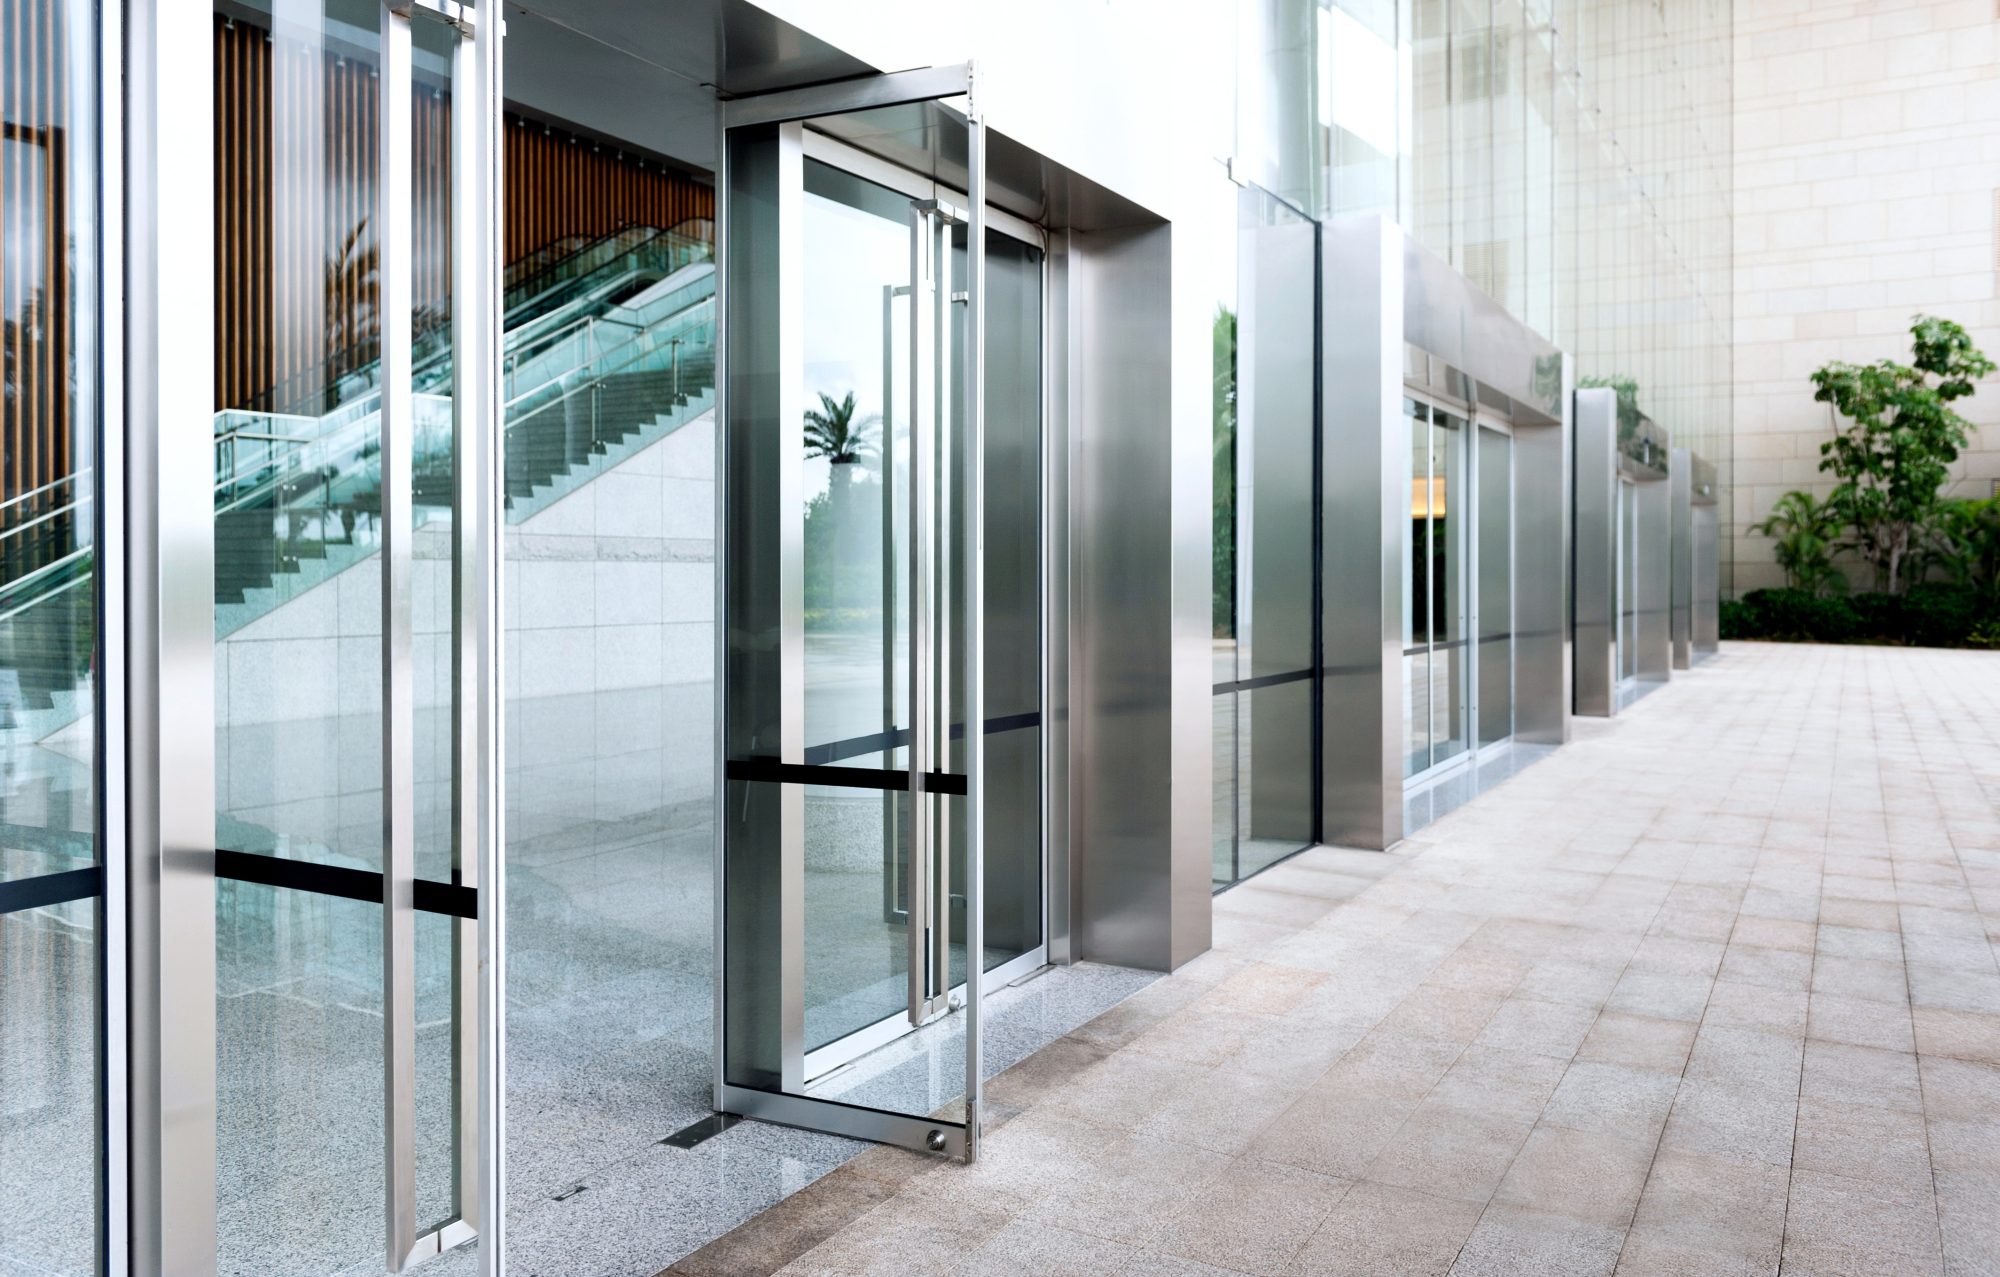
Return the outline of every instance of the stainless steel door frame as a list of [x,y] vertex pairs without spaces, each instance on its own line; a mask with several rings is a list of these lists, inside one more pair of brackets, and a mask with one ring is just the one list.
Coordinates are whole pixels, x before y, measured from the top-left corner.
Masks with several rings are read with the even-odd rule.
[[[737,100],[724,104],[718,186],[718,260],[725,264],[718,301],[723,319],[718,346],[718,460],[717,545],[730,554],[732,359],[732,203],[736,186],[730,134],[737,129],[776,127],[776,280],[777,419],[798,420],[803,411],[803,388],[789,371],[801,364],[804,286],[799,250],[807,119],[897,104],[963,98],[967,148],[965,375],[962,379],[968,576],[966,638],[962,666],[967,724],[983,724],[983,407],[985,138],[970,65],[894,74]],[[719,819],[716,832],[716,1106],[724,1111],[974,1160],[977,1152],[981,1110],[980,979],[968,979],[964,1002],[965,1089],[963,1122],[881,1111],[804,1095],[803,813],[804,763],[802,545],[797,528],[803,505],[797,478],[780,480],[780,560],[782,725],[778,734],[781,850],[780,1071],[777,1090],[731,1083],[728,965],[729,823]],[[984,732],[966,731],[966,950],[975,969],[983,952]],[[717,648],[717,756],[729,758],[730,675],[725,624]],[[919,704],[914,703],[910,787],[915,799],[927,783]],[[927,643],[920,606],[913,605],[913,673]],[[731,616],[728,572],[717,572],[717,617]],[[728,803],[729,767],[717,765],[716,810]],[[931,531],[913,517],[912,535],[926,538]],[[948,316],[951,299],[948,288],[937,311]],[[921,498],[925,485],[913,475],[913,496]],[[921,290],[912,286],[911,305],[922,305]]]
[[[1420,645],[1431,659],[1443,650],[1461,665],[1460,715],[1466,747],[1441,760],[1436,759],[1436,734],[1426,727],[1431,743],[1431,762],[1404,778],[1405,791],[1417,791],[1472,764],[1476,757],[1476,592],[1467,585],[1474,578],[1477,517],[1476,472],[1476,437],[1480,419],[1475,405],[1404,383],[1402,395],[1427,409],[1426,430],[1436,430],[1436,416],[1441,413],[1458,421],[1465,436],[1456,443],[1460,453],[1460,489],[1450,497],[1469,513],[1459,522],[1465,532],[1446,531],[1446,536],[1458,535],[1457,554],[1451,557],[1453,597],[1449,602],[1459,613],[1460,640],[1441,642],[1435,638],[1439,625],[1433,597],[1426,606],[1432,636]],[[1434,466],[1426,473],[1426,508],[1440,476]],[[1435,674],[1427,661],[1425,674],[1435,688]],[[1404,573],[1404,589],[1412,588],[1412,574]],[[1432,724],[1435,720],[1435,706],[1426,698]],[[1426,587],[1429,591],[1433,577],[1426,572]]]

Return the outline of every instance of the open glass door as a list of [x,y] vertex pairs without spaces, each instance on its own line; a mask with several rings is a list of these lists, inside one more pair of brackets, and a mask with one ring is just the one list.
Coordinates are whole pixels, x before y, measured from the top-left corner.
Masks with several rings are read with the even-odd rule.
[[[718,1107],[727,1112],[969,1158],[977,1148],[980,985],[964,978],[970,953],[995,966],[985,938],[985,605],[984,500],[985,225],[981,133],[960,67],[731,104],[723,176],[722,614],[718,932]],[[838,161],[809,118],[833,115],[842,134],[888,139],[877,153],[915,152],[894,182]]]

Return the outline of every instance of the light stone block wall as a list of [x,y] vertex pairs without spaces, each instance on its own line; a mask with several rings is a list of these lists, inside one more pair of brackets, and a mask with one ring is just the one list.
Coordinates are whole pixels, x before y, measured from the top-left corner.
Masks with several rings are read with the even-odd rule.
[[[1908,325],[1913,314],[1932,313],[1963,323],[1986,353],[2000,359],[2000,5],[1994,0],[1736,0],[1734,169],[1735,495],[1732,530],[1736,592],[1782,583],[1767,540],[1747,532],[1786,490],[1833,486],[1818,470],[1819,446],[1833,429],[1830,408],[1813,401],[1809,373],[1829,360],[1909,359]],[[1951,495],[1988,496],[2000,474],[2000,378],[1994,378],[1961,410],[1981,428],[1956,470]]]

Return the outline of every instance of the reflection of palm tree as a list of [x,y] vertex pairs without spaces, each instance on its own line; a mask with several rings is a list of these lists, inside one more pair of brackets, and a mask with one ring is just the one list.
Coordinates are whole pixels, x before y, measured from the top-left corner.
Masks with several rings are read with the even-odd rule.
[[838,402],[824,392],[820,392],[821,409],[808,411],[804,414],[806,458],[826,458],[832,466],[846,466],[860,461],[876,446],[869,436],[870,429],[880,419],[875,413],[857,420],[855,395],[851,390]]
[[379,273],[379,246],[363,242],[369,223],[365,216],[346,232],[335,251],[328,258],[324,266],[325,310],[324,348],[328,358],[335,358],[351,347],[380,335],[372,300]]

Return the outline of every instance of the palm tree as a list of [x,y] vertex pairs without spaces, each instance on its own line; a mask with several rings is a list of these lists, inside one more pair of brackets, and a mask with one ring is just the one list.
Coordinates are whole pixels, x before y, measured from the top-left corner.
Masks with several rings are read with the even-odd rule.
[[1846,580],[1831,561],[1839,547],[1836,540],[1845,522],[1844,511],[1835,497],[1821,501],[1808,491],[1791,491],[1778,498],[1769,517],[1751,527],[1752,532],[1774,540],[1774,557],[1786,576],[1787,585],[1817,595],[1844,584]]
[[818,393],[822,408],[804,413],[806,452],[807,459],[824,457],[835,467],[857,463],[876,446],[869,436],[870,428],[880,419],[875,413],[857,420],[855,394],[850,390],[838,403],[825,392]]

